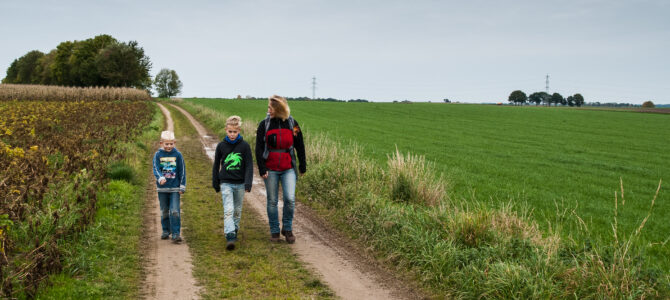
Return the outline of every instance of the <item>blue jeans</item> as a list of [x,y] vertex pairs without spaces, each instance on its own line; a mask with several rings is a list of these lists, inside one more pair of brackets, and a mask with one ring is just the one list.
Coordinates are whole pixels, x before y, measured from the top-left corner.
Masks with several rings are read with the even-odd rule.
[[279,233],[280,231],[278,217],[278,191],[279,183],[281,183],[283,192],[283,202],[284,200],[282,219],[282,230],[287,231],[292,231],[292,222],[294,214],[295,204],[295,198],[296,176],[294,169],[289,169],[284,171],[272,171],[268,170],[268,178],[264,179],[267,197],[267,211],[271,233]]
[[232,233],[235,233],[239,227],[245,190],[244,184],[239,184],[221,183],[220,188],[222,196],[222,201],[224,212],[224,232],[227,236]]
[[161,222],[163,234],[169,233],[173,233],[173,238],[180,235],[180,194],[176,192],[167,193],[159,192],[158,195],[160,205],[161,215]]

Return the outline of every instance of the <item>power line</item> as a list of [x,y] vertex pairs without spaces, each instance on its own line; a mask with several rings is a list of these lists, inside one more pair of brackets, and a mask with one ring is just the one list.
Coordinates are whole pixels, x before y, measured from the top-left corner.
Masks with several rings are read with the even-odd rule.
[[547,73],[546,78],[546,92],[548,95],[549,91],[549,76]]
[[311,79],[313,79],[312,84],[312,98],[313,100],[317,98],[315,98],[316,80],[316,77],[315,76]]

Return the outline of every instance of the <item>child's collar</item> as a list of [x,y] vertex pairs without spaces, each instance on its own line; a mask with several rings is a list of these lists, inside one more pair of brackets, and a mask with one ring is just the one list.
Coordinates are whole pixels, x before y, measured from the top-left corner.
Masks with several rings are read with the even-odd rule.
[[242,135],[240,134],[238,134],[237,138],[234,140],[230,140],[228,136],[225,136],[224,140],[229,143],[231,144],[235,144],[242,139]]

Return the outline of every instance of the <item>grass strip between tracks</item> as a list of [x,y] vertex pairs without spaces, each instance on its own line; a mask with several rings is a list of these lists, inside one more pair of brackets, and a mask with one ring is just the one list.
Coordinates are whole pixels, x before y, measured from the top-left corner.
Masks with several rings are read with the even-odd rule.
[[[268,225],[253,210],[249,205],[244,204],[237,247],[233,252],[225,250],[225,236],[223,230],[223,212],[220,194],[215,193],[211,185],[211,162],[202,149],[201,143],[195,130],[184,115],[167,104],[175,124],[176,146],[183,155],[187,166],[187,190],[182,199],[182,223],[187,241],[193,254],[194,272],[197,281],[204,287],[202,297],[206,299],[239,298],[251,299],[272,298],[332,298],[332,293],[317,277],[303,267],[285,243],[277,244],[270,244]],[[265,188],[255,184],[254,189]]]

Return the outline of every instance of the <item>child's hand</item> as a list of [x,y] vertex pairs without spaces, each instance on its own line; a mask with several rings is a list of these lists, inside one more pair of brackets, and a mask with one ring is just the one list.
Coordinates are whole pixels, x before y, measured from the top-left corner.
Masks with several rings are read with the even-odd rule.
[[159,182],[159,184],[162,185],[166,183],[166,179],[162,178],[164,179],[160,179]]
[[268,177],[268,173],[266,173],[261,176],[261,177],[265,179],[269,178]]

